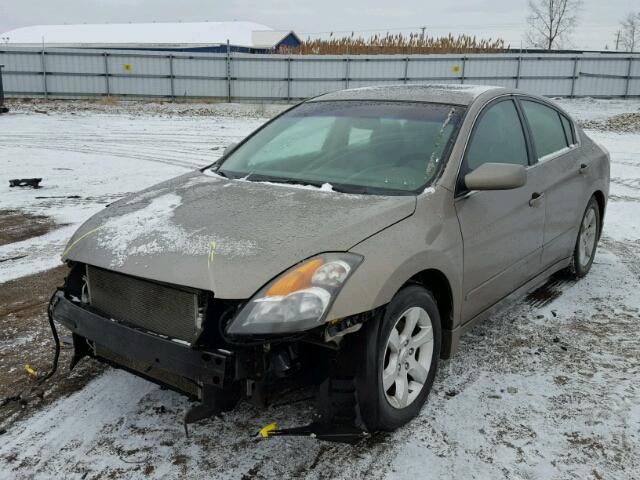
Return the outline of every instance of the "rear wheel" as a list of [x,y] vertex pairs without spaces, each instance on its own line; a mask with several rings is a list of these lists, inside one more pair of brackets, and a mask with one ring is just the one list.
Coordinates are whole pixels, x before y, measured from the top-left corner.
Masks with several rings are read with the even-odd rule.
[[599,207],[595,197],[591,197],[583,215],[570,265],[568,269],[570,274],[576,278],[580,278],[586,275],[589,271],[592,265],[595,255],[601,227],[601,220]]
[[370,322],[365,331],[366,341],[366,367],[358,382],[358,394],[362,418],[369,430],[393,430],[408,422],[417,415],[427,398],[435,377],[441,344],[441,331],[440,318],[436,303],[430,292],[419,286],[408,286],[399,291],[389,304],[380,322]]

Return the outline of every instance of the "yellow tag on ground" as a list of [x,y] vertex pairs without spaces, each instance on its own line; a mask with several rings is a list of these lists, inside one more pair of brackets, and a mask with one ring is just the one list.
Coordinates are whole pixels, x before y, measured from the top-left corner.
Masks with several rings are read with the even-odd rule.
[[263,438],[268,438],[270,435],[270,433],[277,429],[277,425],[275,422],[269,424],[264,427],[259,431],[259,435]]
[[24,367],[25,370],[28,375],[35,379],[38,376],[36,371],[28,364],[25,364]]

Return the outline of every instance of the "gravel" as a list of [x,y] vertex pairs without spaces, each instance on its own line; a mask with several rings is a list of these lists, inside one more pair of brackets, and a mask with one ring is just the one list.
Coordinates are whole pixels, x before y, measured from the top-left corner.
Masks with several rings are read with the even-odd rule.
[[271,118],[290,106],[281,104],[224,103],[213,101],[207,101],[191,102],[178,100],[173,102],[167,101],[121,100],[111,97],[106,97],[101,99],[91,100],[54,100],[32,99],[11,99],[6,102],[12,113],[33,113],[45,115],[55,113],[84,114],[110,114],[117,115],[174,117],[179,116],[194,117],[211,116],[227,118]]
[[640,113],[632,113],[624,113],[615,115],[604,120],[588,120],[580,122],[582,127],[586,129],[594,129],[615,132],[623,132],[627,133],[640,131]]

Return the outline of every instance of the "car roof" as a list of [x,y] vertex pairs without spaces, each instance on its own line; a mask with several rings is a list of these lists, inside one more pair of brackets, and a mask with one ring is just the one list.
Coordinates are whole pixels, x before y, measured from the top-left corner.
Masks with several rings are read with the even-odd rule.
[[386,85],[365,87],[342,90],[328,93],[312,98],[307,102],[357,100],[388,101],[405,101],[439,103],[462,105],[469,106],[478,96],[491,91],[498,93],[508,91],[504,87],[466,84],[403,84],[401,85]]

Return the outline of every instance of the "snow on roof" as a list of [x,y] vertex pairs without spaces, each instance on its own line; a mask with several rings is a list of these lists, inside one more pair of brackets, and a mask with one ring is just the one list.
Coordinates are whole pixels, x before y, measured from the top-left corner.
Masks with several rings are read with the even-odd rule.
[[434,84],[406,84],[371,86],[340,90],[323,94],[308,100],[309,102],[339,100],[376,100],[409,101],[438,102],[462,105],[469,105],[478,96],[488,91],[497,90],[504,90],[505,87],[485,85],[461,84]]
[[275,31],[267,26],[253,22],[236,21],[228,22],[149,23],[105,24],[49,25],[40,25],[17,28],[2,34],[3,38],[8,37],[7,45],[21,46],[38,44],[61,46],[132,45],[207,45],[226,44],[228,39],[231,45],[253,47],[273,47],[292,32]]
[[292,31],[259,30],[254,30],[252,33],[252,46],[258,48],[269,48],[273,47],[277,45],[289,35],[292,34],[297,37],[297,35]]

